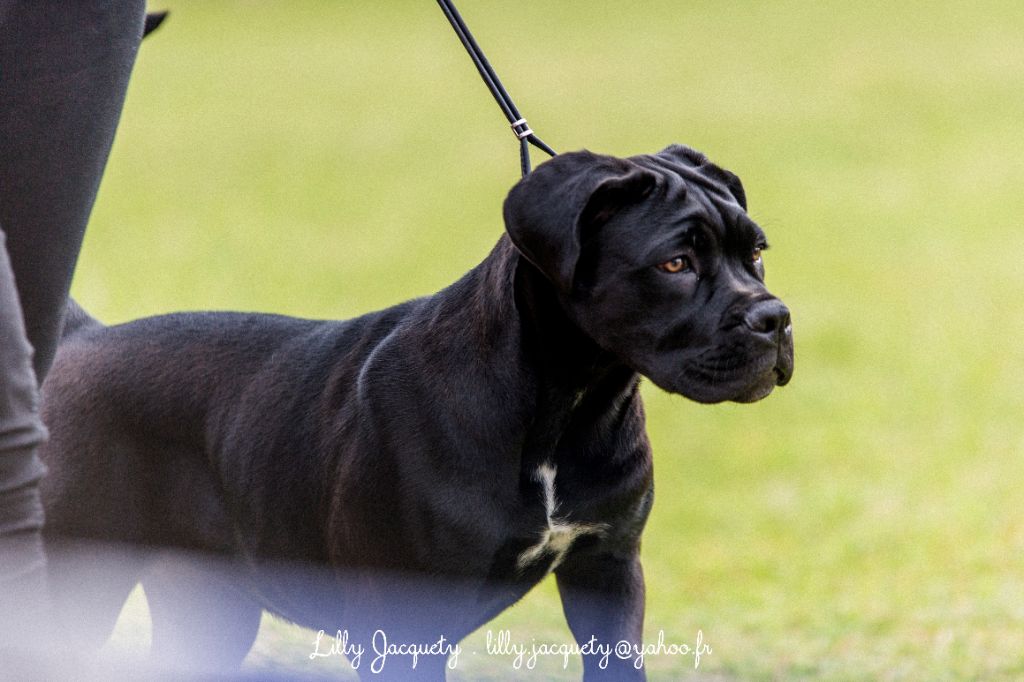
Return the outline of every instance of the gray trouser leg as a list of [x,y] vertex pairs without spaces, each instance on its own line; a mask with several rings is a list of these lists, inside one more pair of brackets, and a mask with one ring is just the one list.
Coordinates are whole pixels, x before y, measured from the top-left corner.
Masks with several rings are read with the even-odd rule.
[[0,642],[7,643],[26,631],[27,622],[39,614],[43,607],[45,561],[39,532],[44,519],[37,484],[45,471],[36,454],[36,448],[47,436],[38,414],[38,393],[32,363],[32,350],[25,333],[21,310],[6,249],[4,234],[0,230]]

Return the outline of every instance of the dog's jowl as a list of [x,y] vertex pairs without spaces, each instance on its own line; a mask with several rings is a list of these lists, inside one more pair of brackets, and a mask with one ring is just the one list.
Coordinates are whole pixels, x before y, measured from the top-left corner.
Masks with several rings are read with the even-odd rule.
[[[653,498],[651,455],[637,383],[643,375],[665,390],[702,402],[759,400],[790,379],[794,364],[789,311],[764,287],[764,232],[749,216],[739,179],[686,147],[672,146],[659,153],[622,159],[578,151],[545,162],[512,189],[504,205],[506,232],[483,262],[441,292],[347,321],[313,321],[261,314],[183,313],[104,327],[73,305],[57,361],[44,389],[44,414],[53,434],[44,454],[51,472],[44,486],[56,611],[83,645],[103,642],[129,592],[141,580],[150,604],[156,655],[225,667],[242,661],[255,636],[262,609],[328,634],[341,631],[369,649],[375,632],[384,632],[391,643],[456,642],[523,596],[548,573],[554,572],[569,625],[578,642],[641,641],[645,597],[638,545]],[[89,569],[65,550],[78,541],[115,543],[119,559]],[[408,661],[389,661],[393,675],[443,676],[444,656],[423,656],[413,672]],[[586,657],[586,675],[643,676],[643,671],[612,656],[610,672]]]

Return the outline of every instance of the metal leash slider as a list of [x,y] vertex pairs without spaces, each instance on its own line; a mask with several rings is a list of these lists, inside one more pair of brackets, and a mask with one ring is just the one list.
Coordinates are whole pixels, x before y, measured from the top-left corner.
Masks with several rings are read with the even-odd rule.
[[533,132],[529,127],[525,118],[521,118],[511,123],[511,128],[518,139],[522,140],[534,134]]

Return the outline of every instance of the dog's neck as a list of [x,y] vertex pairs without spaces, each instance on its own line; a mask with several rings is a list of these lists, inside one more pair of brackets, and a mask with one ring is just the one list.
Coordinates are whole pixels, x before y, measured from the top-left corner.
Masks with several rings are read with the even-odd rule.
[[[432,311],[431,320],[445,320],[443,333],[463,336],[461,348],[504,385],[501,394],[524,401],[515,412],[528,419],[525,450],[537,453],[552,453],[565,436],[589,425],[612,423],[636,394],[639,375],[581,331],[564,310],[554,285],[533,265],[517,251],[506,234],[484,261],[435,299],[440,307]],[[508,363],[520,359],[514,367]]]
[[[542,451],[556,444],[576,420],[588,423],[599,422],[601,414],[618,410],[624,401],[636,391],[639,375],[611,353],[601,348],[572,321],[563,308],[555,287],[540,271],[508,243],[502,256],[512,263],[511,294],[518,319],[522,353],[532,361],[528,364],[535,369],[536,404],[534,425],[530,437]],[[503,244],[495,250],[500,253]]]
[[512,290],[520,327],[523,350],[541,372],[543,380],[553,388],[560,388],[573,393],[586,390],[596,380],[600,380],[609,372],[622,365],[612,354],[602,349],[571,320],[564,310],[555,287],[537,268],[521,255],[516,253],[511,256],[516,262]]

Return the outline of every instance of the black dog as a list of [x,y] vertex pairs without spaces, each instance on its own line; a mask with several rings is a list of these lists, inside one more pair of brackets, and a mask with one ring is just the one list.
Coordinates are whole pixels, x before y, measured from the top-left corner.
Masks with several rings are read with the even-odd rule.
[[[367,647],[378,628],[394,643],[456,642],[519,599],[549,572],[555,572],[568,623],[579,643],[640,642],[645,593],[638,555],[641,533],[652,502],[652,465],[638,383],[641,374],[666,390],[703,402],[758,400],[789,380],[794,363],[789,311],[763,286],[765,235],[748,216],[740,180],[689,148],[674,145],[657,154],[622,159],[582,152],[563,154],[542,165],[512,189],[503,207],[507,231],[489,256],[460,280],[434,295],[343,322],[308,321],[261,314],[191,313],[150,318],[107,328],[75,309],[44,393],[44,415],[53,435],[44,453],[51,472],[44,487],[49,537],[115,541],[140,548],[100,574],[53,565],[57,604],[71,625],[91,624],[105,638],[130,589],[141,579],[152,609],[155,651],[185,656],[201,653],[237,665],[254,639],[262,608],[329,634],[344,628]],[[218,571],[204,563],[152,569],[157,546],[228,556],[230,569]],[[643,676],[628,662],[587,656],[586,675]],[[278,569],[284,561],[331,567],[314,589]],[[415,673],[441,677],[445,657],[420,657]]]

